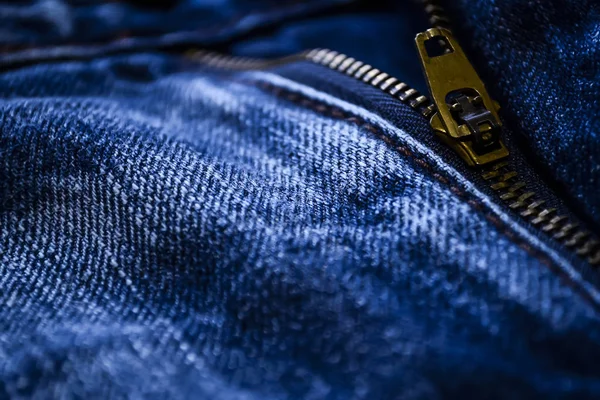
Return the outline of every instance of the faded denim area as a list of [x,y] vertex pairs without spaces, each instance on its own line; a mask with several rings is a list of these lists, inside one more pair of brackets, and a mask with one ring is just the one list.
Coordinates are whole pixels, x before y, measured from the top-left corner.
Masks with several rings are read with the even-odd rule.
[[393,127],[367,111],[270,74],[215,75],[172,56],[142,54],[78,62],[68,62],[29,67],[2,74],[0,110],[0,349],[0,393],[4,396],[247,399],[341,399],[456,398],[468,394],[474,398],[593,397],[600,393],[596,364],[600,353],[596,294],[565,278],[562,261],[525,233],[497,222],[504,218],[405,131],[411,126]]
[[453,11],[452,17],[463,40],[496,97],[504,107],[503,115],[514,130],[520,133],[526,145],[530,147],[535,159],[546,172],[546,177],[557,182],[557,189],[570,197],[574,209],[578,209],[599,227],[600,221],[600,3],[592,0],[548,1],[504,0],[500,1],[474,1],[444,2]]

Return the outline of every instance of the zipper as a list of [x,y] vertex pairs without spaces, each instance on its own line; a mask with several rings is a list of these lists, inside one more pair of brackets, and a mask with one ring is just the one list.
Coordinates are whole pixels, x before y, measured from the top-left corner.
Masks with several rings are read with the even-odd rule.
[[510,153],[502,140],[502,123],[498,115],[499,105],[489,95],[484,84],[449,29],[449,21],[441,7],[433,0],[420,0],[433,27],[417,35],[415,40],[431,98],[423,95],[409,85],[378,69],[344,54],[328,49],[313,49],[294,55],[274,60],[268,60],[231,56],[201,50],[188,52],[189,57],[210,67],[233,70],[266,69],[293,62],[306,61],[315,63],[357,79],[382,91],[408,105],[429,120],[431,126],[438,138],[455,152],[470,167],[477,170],[480,178],[511,210],[592,265],[600,266],[600,239],[580,225],[575,218],[566,213],[559,213],[556,208],[544,205],[551,202],[529,188],[519,173],[512,166]]

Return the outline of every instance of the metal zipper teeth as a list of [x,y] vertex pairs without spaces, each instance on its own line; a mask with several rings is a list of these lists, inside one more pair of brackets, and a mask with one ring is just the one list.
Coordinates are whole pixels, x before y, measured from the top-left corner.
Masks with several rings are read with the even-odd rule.
[[445,10],[438,3],[439,0],[419,0],[422,6],[428,17],[431,27],[437,28],[441,28],[450,29],[450,21],[446,14]]
[[[481,169],[481,177],[508,207],[587,261],[592,265],[600,265],[600,240],[565,214],[558,214],[557,209],[543,206],[547,202],[533,191],[528,190],[525,183],[519,178],[519,174],[513,170],[508,161],[503,161]],[[295,55],[275,60],[265,60],[231,56],[201,51],[190,53],[190,57],[204,64],[215,68],[235,70],[265,69],[296,61],[311,61],[352,77],[379,89],[413,108],[429,120],[436,111],[435,105],[429,99],[407,84],[367,64],[341,53],[326,49],[314,49]],[[427,10],[438,26],[446,20],[442,9],[431,4],[432,0],[422,0],[431,5]]]
[[314,49],[295,55],[273,60],[266,60],[231,56],[203,51],[196,51],[189,53],[190,57],[208,66],[221,69],[239,70],[266,69],[296,61],[307,61],[319,64],[340,72],[369,84],[381,90],[415,109],[425,117],[429,118],[435,113],[435,107],[428,98],[407,84],[367,64],[341,53],[327,49]]
[[556,240],[575,252],[579,256],[585,259],[592,265],[600,265],[600,241],[595,235],[581,227],[565,214],[559,214],[556,208],[544,206],[546,202],[533,191],[528,190],[526,185],[512,168],[507,161],[501,161],[481,171],[482,177],[497,194],[509,207]]

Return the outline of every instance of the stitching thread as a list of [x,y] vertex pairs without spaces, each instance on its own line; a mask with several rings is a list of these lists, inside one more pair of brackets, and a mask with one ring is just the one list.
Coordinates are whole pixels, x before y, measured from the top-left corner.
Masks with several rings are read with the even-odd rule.
[[421,158],[405,146],[397,143],[390,137],[384,133],[381,128],[370,123],[361,118],[351,114],[342,109],[305,96],[305,95],[291,91],[264,81],[249,81],[254,85],[273,94],[278,97],[311,109],[316,112],[328,117],[347,121],[367,130],[383,141],[393,149],[412,160],[415,164],[428,172],[439,182],[447,186],[456,196],[465,201],[476,211],[483,213],[484,217],[497,228],[511,241],[530,255],[538,260],[561,278],[566,285],[570,287],[592,306],[596,312],[600,312],[600,306],[590,294],[583,290],[579,284],[575,281],[552,260],[541,251],[534,248],[518,235],[505,223],[487,209],[486,205],[457,186],[451,184],[450,179],[442,175],[431,163]]

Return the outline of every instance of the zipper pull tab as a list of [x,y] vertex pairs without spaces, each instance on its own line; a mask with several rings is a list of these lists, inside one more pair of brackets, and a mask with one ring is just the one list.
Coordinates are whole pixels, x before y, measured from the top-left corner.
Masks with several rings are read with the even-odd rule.
[[432,99],[437,109],[430,122],[437,135],[454,150],[471,166],[480,166],[502,159],[509,154],[500,137],[502,124],[498,115],[499,105],[491,99],[482,81],[449,30],[441,28],[433,28],[416,35],[416,43]]

